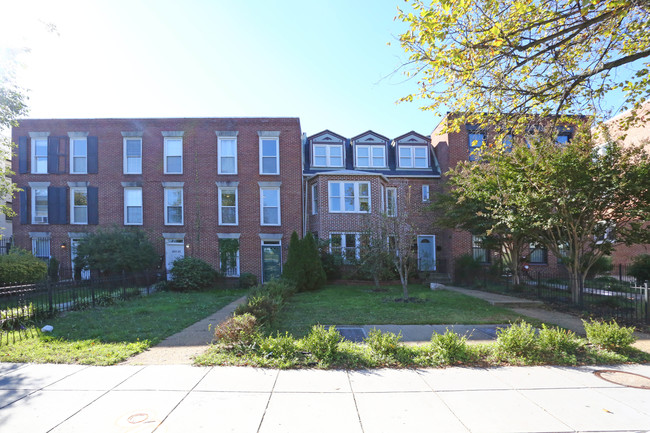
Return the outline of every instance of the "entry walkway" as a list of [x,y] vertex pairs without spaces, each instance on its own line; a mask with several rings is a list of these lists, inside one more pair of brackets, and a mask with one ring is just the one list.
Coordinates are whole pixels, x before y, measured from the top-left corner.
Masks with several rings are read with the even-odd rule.
[[[603,380],[593,373],[598,367],[567,368],[551,367],[511,367],[484,369],[468,368],[340,371],[298,370],[284,371],[238,367],[141,366],[88,367],[76,365],[30,365],[0,364],[0,431],[16,433],[157,432],[175,433],[218,431],[262,433],[401,432],[647,432],[650,428],[650,390],[626,387]],[[625,365],[605,368],[650,376],[650,365]]]

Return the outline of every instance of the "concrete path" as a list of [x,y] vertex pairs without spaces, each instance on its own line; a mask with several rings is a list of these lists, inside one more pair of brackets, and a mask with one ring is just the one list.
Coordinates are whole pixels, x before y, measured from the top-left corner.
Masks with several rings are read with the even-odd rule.
[[[592,373],[599,367],[568,368],[551,367],[463,368],[404,370],[323,371],[315,370],[294,370],[284,371],[238,367],[140,366],[90,367],[74,365],[0,364],[0,431],[16,433],[75,432],[225,432],[278,433],[359,432],[368,433],[391,432],[650,432],[650,390],[625,387],[601,379]],[[650,376],[650,365],[625,365],[605,368]]]
[[212,315],[169,337],[156,346],[127,360],[124,364],[137,365],[192,364],[193,358],[207,350],[208,346],[213,340],[214,327],[231,316],[235,309],[246,300],[245,296],[234,301]]

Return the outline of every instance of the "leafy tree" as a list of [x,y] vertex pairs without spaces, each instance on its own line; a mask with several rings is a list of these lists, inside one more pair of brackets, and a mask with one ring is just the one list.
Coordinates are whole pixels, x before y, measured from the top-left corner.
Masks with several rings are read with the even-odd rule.
[[360,270],[371,277],[377,289],[380,289],[380,282],[388,274],[387,268],[392,266],[392,258],[389,252],[386,229],[382,219],[377,220],[369,216],[364,224],[364,229],[361,234],[361,240],[359,253],[360,257],[359,264]]
[[[501,125],[504,121],[521,132],[535,121],[535,116],[559,116],[574,113],[598,113],[599,102],[610,93],[623,91],[624,106],[639,108],[642,101],[650,96],[650,30],[650,3],[646,0],[513,0],[508,2],[489,0],[431,0],[428,5],[422,0],[412,0],[411,10],[400,11],[398,18],[410,26],[400,37],[400,42],[409,57],[407,76],[418,76],[418,91],[401,99],[406,102],[420,97],[428,102],[427,110],[451,110],[459,113],[449,127],[454,131],[464,124]],[[630,74],[621,73],[622,68],[634,71]]]
[[296,281],[300,278],[301,268],[301,250],[300,239],[296,231],[293,231],[290,239],[288,251],[288,256],[283,268],[283,277],[290,280]]
[[89,234],[80,240],[76,248],[75,269],[97,269],[105,273],[133,272],[154,269],[160,264],[160,257],[144,231],[139,229],[123,229],[115,227],[111,229],[101,229]]

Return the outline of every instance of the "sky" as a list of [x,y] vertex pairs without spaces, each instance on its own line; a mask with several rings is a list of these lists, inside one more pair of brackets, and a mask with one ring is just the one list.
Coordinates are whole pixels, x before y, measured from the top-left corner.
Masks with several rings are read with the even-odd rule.
[[[407,27],[395,19],[398,7],[409,8],[403,0],[211,0],[100,0],[70,1],[0,0],[3,17],[0,29],[0,43],[6,47],[29,48],[29,52],[20,55],[16,78],[19,85],[29,91],[29,118],[189,117],[300,117],[302,131],[310,135],[328,129],[350,138],[371,129],[392,139],[412,130],[428,136],[441,119],[440,113],[419,110],[425,101],[396,103],[399,98],[417,91],[417,82],[395,71],[408,60],[396,37]],[[49,23],[57,28],[48,32]]]

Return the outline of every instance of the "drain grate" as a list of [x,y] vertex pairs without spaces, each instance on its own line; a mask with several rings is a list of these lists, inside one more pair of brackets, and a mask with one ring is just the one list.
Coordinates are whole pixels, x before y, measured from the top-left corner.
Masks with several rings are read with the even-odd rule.
[[367,335],[364,329],[359,327],[341,327],[337,326],[336,328],[340,333],[343,338],[351,342],[363,342]]
[[650,378],[639,374],[613,370],[598,370],[593,373],[598,377],[606,381],[628,387],[650,390]]

